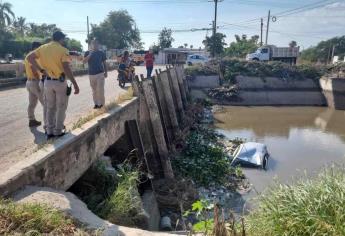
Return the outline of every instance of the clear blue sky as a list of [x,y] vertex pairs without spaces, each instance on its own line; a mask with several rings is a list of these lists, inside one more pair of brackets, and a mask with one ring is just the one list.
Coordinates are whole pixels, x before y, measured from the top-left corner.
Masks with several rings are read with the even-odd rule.
[[[150,31],[160,31],[164,26],[174,30],[210,27],[214,12],[214,3],[204,0],[4,0],[13,4],[13,8],[16,15],[25,17],[28,22],[55,24],[71,37],[82,41],[85,49],[86,29],[86,17],[89,16],[91,23],[98,24],[106,17],[109,11],[123,9],[127,10],[134,18],[141,33],[145,49],[157,41],[158,33],[146,33]],[[292,40],[296,40],[302,48],[306,48],[322,40],[335,36],[345,35],[345,0],[267,0],[225,0],[219,4],[218,19],[219,31],[227,35],[226,42],[229,43],[234,40],[234,34],[245,34],[249,35],[260,34],[260,17],[264,17],[265,25],[267,20],[267,13],[270,8],[273,15],[277,15],[277,22],[271,22],[269,43],[284,47]],[[172,45],[176,47],[185,43],[197,47],[201,47],[207,31],[199,32],[177,32],[172,34],[175,40]],[[308,8],[304,8],[294,14],[293,12],[281,13],[298,7],[310,4]]]

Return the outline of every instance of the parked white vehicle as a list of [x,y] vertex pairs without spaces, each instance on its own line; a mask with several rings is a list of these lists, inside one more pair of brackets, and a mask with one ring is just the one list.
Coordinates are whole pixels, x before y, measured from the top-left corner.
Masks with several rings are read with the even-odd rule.
[[277,47],[273,45],[266,45],[257,49],[257,51],[253,53],[251,53],[246,56],[246,60],[251,61],[280,61],[292,64],[296,64],[298,56],[299,56],[299,47]]
[[186,64],[187,63],[189,65],[200,64],[204,64],[210,60],[206,57],[201,55],[194,54],[196,55],[189,55],[187,58]]

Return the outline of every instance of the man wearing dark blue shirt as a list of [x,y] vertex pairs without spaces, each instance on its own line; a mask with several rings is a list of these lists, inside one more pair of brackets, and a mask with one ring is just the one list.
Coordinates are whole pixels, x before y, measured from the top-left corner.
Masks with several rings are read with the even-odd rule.
[[107,74],[106,57],[105,53],[99,49],[99,44],[96,39],[91,42],[91,50],[85,53],[83,62],[88,64],[89,75],[91,88],[92,88],[94,104],[95,104],[94,109],[102,108],[105,104],[104,86],[105,82],[105,78],[107,78]]

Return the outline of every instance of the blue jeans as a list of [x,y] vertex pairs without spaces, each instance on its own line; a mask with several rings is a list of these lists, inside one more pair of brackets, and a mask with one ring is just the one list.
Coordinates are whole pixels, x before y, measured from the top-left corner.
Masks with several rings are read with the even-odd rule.
[[149,67],[146,67],[147,71],[147,78],[150,78],[153,70],[153,66]]

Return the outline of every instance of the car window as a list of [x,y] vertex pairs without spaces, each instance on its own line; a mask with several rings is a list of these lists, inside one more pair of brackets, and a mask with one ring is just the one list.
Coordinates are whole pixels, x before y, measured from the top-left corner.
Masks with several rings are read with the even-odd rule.
[[263,48],[261,51],[261,53],[268,53],[268,49],[267,48]]
[[196,59],[200,59],[200,58],[197,54],[195,57]]

